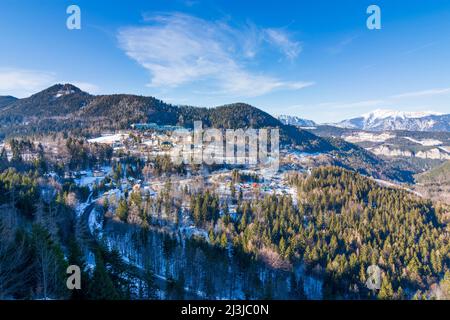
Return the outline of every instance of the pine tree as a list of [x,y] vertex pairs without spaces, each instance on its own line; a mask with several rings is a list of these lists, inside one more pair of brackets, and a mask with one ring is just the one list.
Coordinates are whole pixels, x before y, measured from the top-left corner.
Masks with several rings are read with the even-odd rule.
[[75,289],[71,291],[71,300],[82,300],[86,299],[87,295],[87,291],[88,291],[86,287],[89,283],[89,279],[88,275],[85,270],[86,268],[86,264],[84,256],[74,236],[69,242],[69,248],[68,246],[69,252],[68,261],[70,265],[75,265],[79,267],[81,272],[81,289]]
[[36,273],[38,281],[38,285],[42,290],[40,297],[45,299],[52,298],[60,299],[64,297],[68,294],[65,281],[66,277],[66,271],[67,265],[64,259],[64,256],[59,244],[52,240],[52,237],[46,228],[40,225],[35,224],[32,228],[33,251],[35,259]]
[[102,257],[101,256],[100,251],[96,255],[96,264],[91,281],[89,287],[89,298],[95,300],[115,300],[120,298],[107,271]]
[[195,224],[197,225],[200,223],[201,219],[201,207],[200,209],[201,203],[200,197],[196,197],[195,200],[194,208],[193,212],[193,216]]
[[126,222],[128,217],[128,205],[126,200],[125,199],[121,199],[119,202],[116,212],[116,216],[122,221]]
[[378,298],[384,300],[394,299],[394,293],[391,282],[389,280],[386,274],[383,278],[380,290],[378,294]]
[[234,183],[232,183],[230,187],[231,196],[234,200],[236,196],[236,189]]
[[279,244],[279,251],[281,255],[284,255],[286,249],[286,245],[285,241],[283,237],[281,237]]
[[396,299],[401,300],[405,299],[405,294],[402,288],[403,287],[399,287],[396,294]]
[[222,232],[222,234],[220,240],[220,247],[224,249],[227,247],[228,239],[227,241],[227,236],[225,232]]
[[105,198],[104,196],[103,203],[103,209],[105,213],[108,212],[109,208],[109,201],[107,195]]

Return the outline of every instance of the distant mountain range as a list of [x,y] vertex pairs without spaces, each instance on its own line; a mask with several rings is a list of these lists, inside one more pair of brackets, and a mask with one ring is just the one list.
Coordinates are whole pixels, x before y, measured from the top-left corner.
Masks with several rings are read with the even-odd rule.
[[162,125],[178,125],[191,128],[194,121],[201,120],[204,127],[212,127],[228,129],[247,128],[279,128],[281,144],[303,152],[323,154],[328,163],[354,169],[360,173],[384,179],[392,179],[400,181],[412,181],[412,172],[394,167],[387,162],[363,148],[338,138],[320,137],[311,132],[301,129],[300,125],[312,126],[313,122],[284,118],[283,122],[263,111],[245,103],[235,103],[212,108],[202,108],[190,106],[174,106],[152,97],[125,94],[103,95],[91,95],[70,84],[57,84],[24,99],[11,99],[0,108],[0,138],[11,136],[59,132],[82,134],[86,136],[96,135],[104,131],[127,129],[134,123],[152,122]]
[[313,127],[317,125],[314,121],[306,119],[301,118],[296,116],[284,115],[279,115],[277,118],[283,123],[287,125],[291,125],[303,127]]
[[390,110],[383,110],[379,109],[355,118],[350,119],[334,124],[339,127],[364,130],[375,131],[408,130],[406,131],[443,131],[447,132],[450,131],[450,114],[442,114],[431,112],[402,112]]

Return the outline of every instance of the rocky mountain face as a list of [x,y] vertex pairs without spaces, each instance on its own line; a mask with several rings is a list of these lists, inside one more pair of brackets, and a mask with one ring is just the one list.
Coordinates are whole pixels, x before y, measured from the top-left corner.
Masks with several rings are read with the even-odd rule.
[[384,145],[380,145],[380,146],[372,148],[368,148],[373,154],[389,157],[414,157],[423,159],[440,160],[450,160],[450,153],[445,150],[446,149],[440,148],[432,148],[428,150],[419,151],[415,152],[408,150],[404,150],[389,146]]
[[312,129],[307,129],[311,132],[326,139],[336,137],[359,146],[369,152],[388,162],[404,169],[419,173],[423,172],[441,164],[450,159],[450,132],[416,131],[375,131],[340,128],[327,125],[323,126],[318,125]]
[[335,124],[337,127],[356,129],[375,131],[408,130],[406,131],[431,131],[435,132],[442,131],[446,132],[450,131],[450,114],[441,114],[430,112],[401,112],[389,110],[374,110],[376,111],[358,117],[342,121]]
[[316,123],[314,121],[306,119],[301,118],[296,116],[284,115],[279,115],[277,118],[283,123],[287,125],[291,125],[303,127],[312,127],[316,126]]

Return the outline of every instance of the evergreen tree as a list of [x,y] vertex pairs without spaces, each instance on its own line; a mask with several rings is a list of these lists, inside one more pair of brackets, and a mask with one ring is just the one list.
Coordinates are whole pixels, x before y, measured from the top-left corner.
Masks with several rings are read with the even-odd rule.
[[128,217],[128,205],[126,200],[125,199],[121,199],[119,202],[116,212],[116,216],[122,221],[126,222]]
[[119,299],[119,295],[116,290],[110,277],[105,266],[103,259],[98,251],[95,257],[96,265],[93,274],[92,278],[89,285],[89,298],[95,300],[114,300]]
[[88,291],[87,286],[89,282],[89,277],[86,271],[86,264],[84,256],[74,236],[69,242],[69,248],[68,246],[69,252],[68,261],[70,265],[75,265],[79,267],[81,272],[81,289],[77,289],[71,290],[71,300],[82,300],[86,299],[88,294],[87,291]]
[[379,293],[378,294],[378,298],[384,300],[394,299],[394,293],[391,282],[389,280],[387,276],[388,275],[383,276],[383,277]]

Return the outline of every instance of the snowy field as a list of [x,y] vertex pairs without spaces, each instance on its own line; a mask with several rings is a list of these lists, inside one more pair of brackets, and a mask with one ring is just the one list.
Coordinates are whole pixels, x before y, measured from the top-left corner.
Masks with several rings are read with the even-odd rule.
[[344,139],[349,142],[353,143],[362,142],[384,142],[387,140],[395,137],[395,135],[387,133],[381,133],[381,134],[365,132],[358,132],[344,138]]
[[103,135],[99,137],[91,139],[88,140],[89,143],[111,144],[124,140],[127,136],[127,134],[112,134],[110,135]]
[[403,137],[406,139],[410,141],[415,143],[420,144],[423,146],[438,146],[442,144],[442,141],[441,141],[434,139],[430,139],[418,140],[408,137]]

